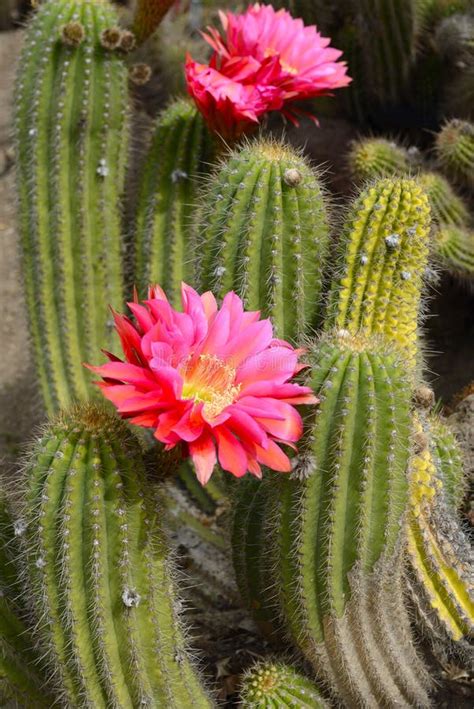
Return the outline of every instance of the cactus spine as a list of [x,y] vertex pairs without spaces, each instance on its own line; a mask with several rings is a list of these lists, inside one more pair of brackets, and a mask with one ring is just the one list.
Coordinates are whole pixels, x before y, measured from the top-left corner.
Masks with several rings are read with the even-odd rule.
[[143,464],[138,444],[122,422],[92,405],[86,405],[51,423],[33,450],[27,467],[24,518],[28,522],[25,544],[33,596],[36,600],[42,640],[59,674],[66,700],[73,706],[114,707],[160,706],[173,707],[191,706],[207,707],[211,705],[188,658],[177,614],[178,602],[175,597],[166,547],[152,506],[145,501]]
[[443,128],[437,136],[436,147],[438,159],[443,167],[455,180],[468,189],[474,189],[474,124],[464,120],[454,119],[445,124]]
[[20,519],[14,522],[5,499],[1,496],[0,504],[0,703],[12,702],[28,709],[42,708],[47,709],[55,705],[55,699],[47,688],[47,678],[42,672],[40,655],[36,651],[28,623],[27,611],[22,602],[20,581],[17,572],[19,550],[18,539],[25,531],[24,521]]
[[296,338],[315,325],[319,314],[323,267],[329,235],[324,195],[318,178],[300,155],[282,144],[266,141],[252,142],[239,151],[233,152],[228,160],[217,169],[203,197],[204,207],[196,227],[198,259],[202,248],[201,286],[203,290],[212,290],[218,298],[232,289],[243,298],[248,309],[259,310],[271,319],[278,335],[287,339]]
[[135,226],[135,283],[144,293],[150,283],[159,283],[164,289],[173,305],[178,306],[180,302],[180,287],[182,281],[192,281],[193,264],[190,249],[191,217],[197,202],[197,178],[208,171],[213,152],[213,141],[200,114],[189,101],[180,99],[165,110],[158,120],[141,180]]
[[420,307],[423,276],[428,254],[428,240],[430,225],[430,212],[426,196],[414,180],[394,180],[386,179],[378,182],[361,193],[351,210],[343,231],[342,245],[344,249],[342,260],[342,276],[334,280],[330,295],[329,312],[326,324],[327,329],[334,327],[343,329],[354,335],[360,331],[370,334],[383,335],[403,350],[411,366],[415,363],[417,356],[417,323]]
[[[432,639],[440,635],[440,628],[453,640],[459,643],[474,633],[474,577],[473,573],[474,557],[468,540],[455,516],[455,512],[447,503],[442,479],[438,476],[430,446],[426,445],[423,449],[415,452],[412,462],[412,471],[410,509],[408,523],[408,551],[412,571],[417,583],[414,597],[419,613],[430,630]],[[465,653],[470,656],[469,664],[474,668],[474,647]],[[462,642],[457,648],[463,650],[468,643]],[[418,431],[423,432],[421,424],[417,421]]]
[[14,99],[17,168],[24,281],[36,367],[46,408],[50,413],[78,398],[87,398],[92,390],[90,375],[82,366],[82,361],[97,361],[102,347],[112,348],[113,330],[105,307],[108,303],[117,307],[123,300],[121,264],[121,217],[119,203],[124,184],[127,149],[127,71],[120,56],[100,45],[101,32],[118,23],[113,6],[99,0],[60,0],[43,4],[30,22],[20,63]]
[[240,693],[240,706],[244,709],[282,709],[293,706],[302,709],[322,709],[327,706],[314,683],[291,667],[281,663],[269,662],[262,662],[250,668],[245,674],[242,681]]
[[268,566],[270,574],[264,581],[267,595],[276,597],[282,623],[318,674],[346,704],[376,707],[383,705],[427,706],[426,675],[410,640],[409,625],[402,599],[393,588],[401,583],[400,530],[408,495],[407,465],[411,413],[409,400],[410,384],[396,353],[386,342],[360,335],[330,334],[316,344],[312,360],[312,387],[321,398],[292,477],[265,481],[267,500],[261,523],[249,509],[250,523],[240,541],[246,548],[236,552],[248,557],[247,564]]

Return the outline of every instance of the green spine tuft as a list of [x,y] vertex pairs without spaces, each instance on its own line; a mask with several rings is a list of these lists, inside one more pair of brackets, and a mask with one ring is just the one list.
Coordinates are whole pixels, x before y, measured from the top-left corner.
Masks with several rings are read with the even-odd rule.
[[179,602],[174,593],[173,573],[156,511],[145,495],[144,467],[138,443],[120,420],[91,405],[84,405],[52,422],[33,448],[26,472],[26,500],[23,518],[28,522],[25,546],[32,595],[37,603],[41,640],[60,678],[62,689],[69,703],[75,706],[113,707],[162,706],[178,708],[185,706],[210,707],[211,704],[188,657],[178,616]]
[[261,589],[266,593],[265,608],[272,595],[280,613],[271,619],[288,631],[317,673],[347,705],[375,706],[400,704],[427,706],[427,678],[410,638],[409,621],[402,604],[401,579],[400,530],[408,499],[407,467],[411,424],[410,385],[396,350],[385,341],[346,334],[329,334],[313,347],[311,387],[322,401],[313,415],[291,478],[276,477],[267,484],[263,513],[249,511],[245,522],[237,504],[234,539],[237,575],[243,568],[259,569],[265,580],[261,587],[248,572],[243,582],[249,585],[247,600],[259,602]]
[[[91,374],[81,365],[84,361],[99,362],[102,348],[112,349],[115,338],[113,324],[107,311],[107,303],[118,308],[123,300],[121,217],[120,200],[124,188],[128,133],[127,72],[122,59],[115,53],[106,51],[99,42],[103,30],[117,23],[116,11],[109,3],[98,0],[50,0],[41,6],[30,22],[20,63],[14,98],[16,155],[24,284],[37,372],[46,409],[51,413],[77,399],[88,399],[94,391]],[[63,43],[64,32],[76,41]],[[79,27],[85,34],[79,43]]]
[[409,172],[413,165],[413,161],[408,151],[395,142],[382,138],[369,138],[354,143],[348,157],[349,168],[352,175],[357,182],[361,182],[395,176],[399,176]]
[[291,667],[280,663],[263,661],[250,668],[245,674],[241,683],[240,696],[240,706],[244,709],[285,709],[289,707],[298,707],[298,709],[322,709],[328,706],[322,698],[318,689],[312,681]]
[[417,328],[424,274],[427,262],[430,227],[430,210],[426,196],[414,180],[398,180],[386,179],[378,182],[362,192],[352,207],[343,230],[341,276],[335,279],[331,290],[326,330],[335,327],[354,335],[358,333],[381,335],[398,346],[404,353],[412,367],[417,357]]
[[192,282],[193,262],[190,248],[191,218],[197,202],[198,178],[203,176],[210,168],[214,147],[213,141],[200,114],[188,100],[180,99],[167,108],[159,117],[141,179],[135,226],[135,283],[144,295],[149,285],[157,283],[164,289],[173,305],[178,306],[181,302],[181,281]]
[[464,120],[454,119],[445,124],[443,128],[437,136],[436,145],[437,155],[440,163],[445,170],[450,175],[460,184],[464,186],[468,189],[474,189],[474,124]]
[[197,259],[202,255],[199,278],[203,290],[210,289],[219,299],[232,289],[243,297],[247,309],[262,311],[263,316],[271,317],[277,335],[288,339],[297,338],[317,323],[321,305],[322,276],[329,237],[325,198],[319,179],[301,156],[292,149],[282,144],[268,141],[256,141],[233,153],[216,171],[202,197],[204,206],[196,227]]

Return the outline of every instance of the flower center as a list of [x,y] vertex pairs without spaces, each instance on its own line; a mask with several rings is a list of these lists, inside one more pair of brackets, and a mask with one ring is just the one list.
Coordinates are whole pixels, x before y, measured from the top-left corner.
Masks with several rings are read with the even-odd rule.
[[195,360],[186,364],[180,373],[184,380],[182,398],[187,399],[193,399],[198,402],[203,402],[207,416],[213,418],[219,415],[223,409],[233,403],[240,390],[240,385],[234,385],[236,370],[214,355],[206,354],[200,356]]
[[[298,69],[287,63],[283,60],[281,56],[279,56],[280,65],[285,72],[294,75],[298,75]],[[269,47],[265,50],[264,57],[266,58],[274,56],[280,54],[274,49]]]

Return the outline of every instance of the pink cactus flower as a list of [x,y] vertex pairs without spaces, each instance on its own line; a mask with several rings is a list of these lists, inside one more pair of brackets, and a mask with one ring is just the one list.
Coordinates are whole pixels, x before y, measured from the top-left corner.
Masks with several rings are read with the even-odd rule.
[[302,19],[295,19],[285,10],[275,11],[274,7],[257,3],[238,16],[230,12],[220,14],[224,37],[213,27],[202,35],[214,50],[209,65],[198,64],[188,55],[186,63],[187,89],[206,119],[211,129],[227,138],[235,138],[258,124],[262,116],[272,110],[280,110],[294,123],[299,112],[294,105],[294,101],[321,96],[350,83],[345,62],[338,61],[342,54],[339,50],[329,47],[330,39],[322,37],[315,26],[304,26]]
[[218,460],[222,468],[240,478],[247,472],[261,478],[261,464],[282,472],[290,471],[290,460],[279,444],[294,445],[302,435],[302,420],[294,405],[318,403],[310,388],[290,381],[303,367],[298,361],[301,352],[284,341],[273,338],[272,325],[268,319],[260,320],[260,312],[244,312],[242,300],[233,292],[227,294],[220,309],[210,291],[201,295],[184,283],[182,289],[183,312],[174,311],[160,286],[151,287],[147,301],[128,303],[136,322],[114,312],[116,328],[121,340],[125,362],[106,352],[110,361],[102,366],[86,365],[104,379],[98,383],[103,393],[116,407],[120,415],[134,424],[154,429],[154,435],[169,450],[180,444],[185,454],[192,457],[199,481],[204,484],[208,481]]

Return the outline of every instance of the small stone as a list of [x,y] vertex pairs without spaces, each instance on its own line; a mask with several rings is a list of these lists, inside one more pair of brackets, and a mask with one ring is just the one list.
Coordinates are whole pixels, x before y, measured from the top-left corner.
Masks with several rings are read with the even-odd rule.
[[299,185],[302,181],[303,177],[301,173],[298,169],[294,168],[289,168],[285,170],[283,177],[284,181],[287,185],[291,187],[295,187]]
[[102,177],[106,177],[109,173],[109,169],[105,163],[105,161],[101,160],[99,165],[96,170],[97,174],[101,176]]
[[411,272],[409,271],[402,271],[400,275],[402,280],[405,281],[410,280],[411,276]]
[[368,262],[368,256],[365,254],[361,254],[360,258],[360,262],[362,265],[366,265]]
[[123,592],[122,598],[124,605],[129,608],[138,606],[141,600],[141,596],[133,589],[126,587]]

